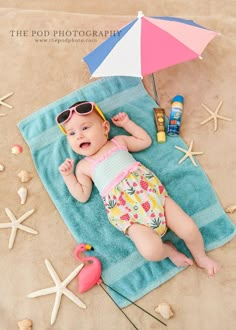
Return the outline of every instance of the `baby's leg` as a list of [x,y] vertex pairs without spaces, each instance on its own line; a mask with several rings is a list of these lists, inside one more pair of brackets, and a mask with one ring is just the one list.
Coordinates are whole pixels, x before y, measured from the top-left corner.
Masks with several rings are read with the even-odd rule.
[[204,244],[203,239],[199,230],[195,223],[170,197],[167,197],[165,203],[165,213],[167,225],[172,231],[176,233],[176,235],[183,239],[190,251],[198,266],[207,270],[209,276],[213,276],[216,272],[217,273],[220,267],[219,267],[218,263],[213,260],[206,255],[204,248]]
[[178,267],[182,267],[193,264],[192,260],[187,257],[183,254],[178,251],[172,244],[168,243],[163,243],[161,239],[154,230],[149,227],[139,224],[135,223],[129,227],[128,232],[129,237],[130,237],[136,246],[140,254],[146,259],[150,261],[159,261],[169,257],[172,262]]

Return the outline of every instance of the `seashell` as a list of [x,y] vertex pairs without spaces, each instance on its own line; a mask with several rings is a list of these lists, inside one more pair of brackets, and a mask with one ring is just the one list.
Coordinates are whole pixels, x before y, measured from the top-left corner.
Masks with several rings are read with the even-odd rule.
[[164,319],[168,319],[172,317],[174,314],[172,310],[170,305],[167,303],[160,303],[155,309],[155,311],[161,315]]
[[32,321],[28,319],[23,319],[25,320],[18,321],[18,326],[20,330],[32,330]]
[[3,172],[5,170],[5,166],[2,164],[0,164],[0,172]]
[[11,149],[11,153],[16,154],[14,155],[18,155],[23,152],[23,147],[21,145],[17,144],[16,144],[14,145],[13,145]]
[[225,212],[228,213],[232,214],[233,213],[236,211],[236,205],[235,204],[233,205],[229,205],[229,206],[225,208]]
[[25,170],[21,170],[18,174],[18,176],[20,179],[22,183],[24,183],[30,181],[32,179],[33,175],[29,172]]
[[27,195],[28,191],[26,187],[20,187],[18,191],[17,192],[18,196],[19,194],[20,200],[20,201],[22,205],[25,204],[27,197]]

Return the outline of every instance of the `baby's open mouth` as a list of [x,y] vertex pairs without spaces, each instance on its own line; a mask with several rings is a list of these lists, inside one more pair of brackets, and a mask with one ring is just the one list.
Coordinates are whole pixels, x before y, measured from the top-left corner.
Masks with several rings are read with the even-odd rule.
[[80,144],[79,147],[83,149],[88,148],[89,147],[91,143],[89,142],[84,142]]

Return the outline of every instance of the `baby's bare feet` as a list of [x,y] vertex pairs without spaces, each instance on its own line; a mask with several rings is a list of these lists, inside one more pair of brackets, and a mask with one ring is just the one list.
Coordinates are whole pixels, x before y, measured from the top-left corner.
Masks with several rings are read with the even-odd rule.
[[168,245],[171,247],[171,254],[169,255],[169,259],[178,267],[182,267],[189,266],[193,265],[193,261],[185,255],[178,251],[175,247],[171,242],[168,241],[164,243]]
[[205,269],[207,272],[209,277],[213,277],[220,269],[220,265],[215,261],[207,256],[203,256],[205,257],[198,259],[200,260],[195,260],[198,266],[201,268]]

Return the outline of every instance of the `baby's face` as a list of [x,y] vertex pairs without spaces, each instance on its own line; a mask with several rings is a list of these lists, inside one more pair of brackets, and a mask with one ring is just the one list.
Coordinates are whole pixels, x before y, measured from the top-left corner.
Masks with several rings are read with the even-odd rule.
[[107,135],[109,131],[109,125],[107,125],[107,122],[103,121],[100,117],[96,112],[89,113],[91,114],[81,116],[75,113],[73,113],[69,121],[64,124],[67,134],[67,138],[72,150],[78,154],[85,156],[90,156],[96,154],[107,141]]

